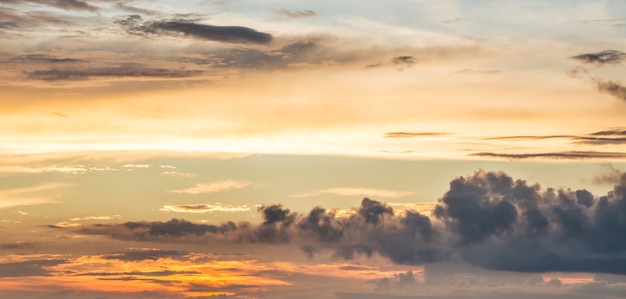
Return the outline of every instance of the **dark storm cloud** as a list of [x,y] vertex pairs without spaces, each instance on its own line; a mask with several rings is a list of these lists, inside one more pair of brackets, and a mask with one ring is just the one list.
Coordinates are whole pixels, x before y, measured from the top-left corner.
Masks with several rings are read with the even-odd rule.
[[548,158],[557,159],[619,159],[626,158],[626,153],[618,152],[609,152],[587,151],[566,151],[564,152],[531,153],[514,154],[483,152],[470,154],[470,156],[485,157],[497,158],[516,159]]
[[49,81],[78,80],[83,80],[95,77],[140,77],[175,78],[182,78],[195,76],[203,73],[198,70],[155,68],[138,64],[127,64],[121,66],[111,67],[89,68],[71,68],[40,70],[25,72],[29,79]]
[[384,138],[402,138],[421,137],[433,137],[449,135],[451,133],[435,132],[388,132],[384,134]]
[[501,172],[478,171],[472,175],[457,178],[450,182],[450,188],[441,198],[431,217],[414,211],[397,212],[387,204],[365,198],[352,215],[339,217],[335,211],[317,207],[306,213],[295,213],[279,205],[265,206],[259,209],[265,219],[260,224],[242,223],[227,223],[220,226],[193,223],[181,220],[172,220],[168,222],[129,222],[120,224],[94,225],[78,229],[81,233],[106,235],[113,238],[126,240],[180,242],[185,241],[212,244],[216,242],[290,244],[298,246],[311,256],[324,250],[334,251],[336,257],[351,259],[358,255],[370,255],[377,253],[398,264],[414,265],[442,261],[461,261],[480,268],[521,272],[588,272],[626,274],[626,239],[622,237],[626,226],[626,176],[605,196],[596,196],[585,190],[555,189],[549,188],[544,190],[538,185],[515,179]]
[[185,17],[180,20],[172,19],[174,20],[144,21],[142,17],[138,15],[131,15],[123,19],[117,20],[116,23],[123,26],[128,33],[142,35],[166,35],[171,36],[182,35],[192,37],[197,39],[233,43],[247,43],[266,44],[272,41],[272,36],[267,33],[257,31],[251,28],[239,26],[216,26],[196,23]]
[[272,12],[277,15],[289,18],[303,18],[317,16],[317,12],[310,10],[297,11],[293,11],[285,9],[271,9]]
[[0,264],[0,277],[17,277],[40,276],[49,276],[51,275],[44,267],[54,266],[65,263],[67,260],[36,260],[32,261],[7,263]]
[[614,64],[619,63],[626,60],[626,53],[620,51],[614,50],[607,50],[602,52],[592,53],[588,53],[577,55],[570,58],[584,63],[588,63],[600,65],[609,64]]

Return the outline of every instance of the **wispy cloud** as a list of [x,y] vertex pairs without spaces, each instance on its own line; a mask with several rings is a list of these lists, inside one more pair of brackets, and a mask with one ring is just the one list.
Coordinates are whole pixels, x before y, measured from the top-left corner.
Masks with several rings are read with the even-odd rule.
[[622,159],[626,158],[626,153],[620,152],[611,152],[589,151],[565,151],[561,152],[530,153],[504,153],[482,152],[470,154],[470,156],[483,157],[514,159],[550,158],[555,159]]
[[626,58],[626,53],[620,51],[614,50],[607,50],[602,52],[592,53],[588,53],[577,55],[570,58],[584,63],[588,63],[600,65],[609,64],[615,64],[623,62]]
[[61,195],[61,190],[69,185],[65,184],[57,183],[50,183],[37,186],[13,189],[0,190],[0,209],[8,208],[18,206],[35,205],[49,203],[55,203]]
[[402,191],[383,189],[354,188],[343,188],[334,188],[326,189],[310,192],[300,193],[292,195],[291,197],[296,198],[312,197],[327,194],[345,196],[364,196],[378,198],[399,198],[407,196],[412,194],[415,192],[406,191]]
[[384,138],[403,138],[422,137],[435,137],[448,135],[451,133],[439,132],[388,132],[384,134]]
[[304,10],[298,11],[283,9],[269,9],[275,14],[283,17],[292,18],[302,18],[318,16],[316,12],[312,10]]
[[236,206],[228,205],[224,205],[220,203],[214,204],[193,204],[171,205],[165,205],[160,211],[168,212],[189,213],[196,213],[229,212],[243,212],[250,211],[250,207],[246,205]]
[[117,23],[125,28],[127,32],[131,34],[146,35],[185,36],[197,39],[230,43],[243,43],[266,44],[272,41],[272,35],[262,32],[257,31],[251,28],[240,26],[219,26],[196,23],[194,20],[177,19],[165,20],[144,20],[140,15],[132,15],[124,19],[118,20]]
[[245,187],[249,185],[250,183],[244,181],[230,180],[220,180],[216,181],[207,183],[199,183],[192,187],[184,189],[174,190],[169,191],[173,193],[192,194],[205,194],[219,192],[234,189],[240,189]]

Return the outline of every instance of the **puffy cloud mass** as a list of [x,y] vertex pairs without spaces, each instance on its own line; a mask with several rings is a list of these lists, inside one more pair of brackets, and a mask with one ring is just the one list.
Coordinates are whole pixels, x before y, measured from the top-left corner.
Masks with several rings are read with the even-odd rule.
[[324,250],[331,250],[339,257],[350,259],[360,254],[370,255],[377,253],[399,264],[414,265],[440,261],[463,262],[486,269],[526,272],[588,272],[626,274],[626,240],[622,237],[626,226],[626,176],[605,196],[596,196],[585,190],[555,189],[543,189],[537,184],[532,185],[523,180],[516,180],[504,173],[479,171],[471,175],[454,179],[430,216],[412,210],[397,211],[385,203],[365,198],[352,215],[340,215],[335,211],[317,207],[306,213],[297,213],[278,205],[262,206],[259,210],[264,220],[259,224],[227,222],[221,225],[198,224],[184,220],[174,219],[167,222],[136,222],[68,228],[86,234],[102,234],[113,238],[127,240],[177,242],[181,241],[207,243],[215,242],[292,244],[304,249],[310,256]]

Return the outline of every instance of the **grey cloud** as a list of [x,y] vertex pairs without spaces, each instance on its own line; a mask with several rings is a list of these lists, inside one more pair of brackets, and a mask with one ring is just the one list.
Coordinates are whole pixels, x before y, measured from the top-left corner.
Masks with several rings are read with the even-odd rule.
[[622,130],[617,129],[613,130],[607,130],[595,132],[590,134],[591,135],[595,136],[622,135],[626,136],[626,130]]
[[293,11],[285,9],[271,9],[272,12],[277,15],[290,18],[303,18],[317,16],[317,12],[310,10],[297,11]]
[[157,260],[163,258],[171,258],[184,256],[187,253],[178,251],[170,250],[165,250],[152,249],[148,250],[129,251],[120,253],[107,254],[102,257],[105,259],[112,259],[124,261],[132,261],[153,260]]
[[6,263],[0,264],[0,277],[16,277],[39,276],[49,276],[51,275],[44,267],[54,266],[65,263],[67,260],[33,260],[33,261]]
[[570,58],[584,63],[588,63],[600,65],[620,63],[626,59],[626,53],[620,51],[614,50],[607,50],[602,52],[592,53],[588,53],[577,55]]
[[29,2],[58,8],[66,10],[76,10],[81,11],[98,12],[99,8],[88,3],[84,1],[76,0],[25,0],[21,1],[17,0],[2,0],[6,3],[18,4],[21,2]]
[[511,159],[524,159],[543,158],[566,159],[619,159],[626,158],[626,153],[618,152],[610,152],[588,151],[566,151],[562,152],[531,153],[514,154],[485,152],[472,153],[470,156]]
[[384,134],[384,138],[402,138],[421,137],[433,137],[449,135],[451,133],[439,132],[388,132]]
[[585,190],[555,189],[549,188],[544,190],[538,185],[515,179],[501,172],[479,171],[469,176],[455,178],[450,184],[450,188],[441,198],[432,216],[423,215],[415,211],[406,211],[399,213],[386,204],[365,198],[355,214],[340,217],[332,210],[317,207],[306,213],[295,213],[279,205],[265,206],[259,209],[265,218],[261,224],[239,223],[226,223],[219,226],[193,223],[182,220],[172,220],[168,222],[129,222],[121,224],[95,225],[84,227],[77,231],[86,234],[100,234],[123,240],[178,242],[187,241],[211,244],[215,242],[291,244],[299,247],[312,256],[323,250],[333,251],[336,257],[351,259],[358,255],[370,255],[377,253],[397,264],[413,265],[445,261],[466,263],[484,269],[520,272],[588,272],[626,274],[626,240],[622,237],[626,226],[626,175],[607,195],[598,197]]
[[195,76],[203,73],[198,70],[177,69],[157,68],[150,67],[138,64],[127,64],[122,66],[110,67],[82,68],[73,68],[38,70],[25,73],[31,79],[49,81],[76,80],[84,80],[93,77],[144,77],[177,78],[182,78]]
[[42,54],[31,54],[27,55],[22,55],[13,57],[9,60],[10,62],[27,63],[35,62],[52,63],[66,63],[85,62],[85,60],[78,59],[72,58],[58,58],[50,55]]
[[143,35],[150,34],[176,36],[177,35],[182,35],[204,40],[208,40],[231,43],[245,43],[266,44],[272,41],[272,36],[267,33],[257,31],[251,28],[239,26],[216,26],[196,23],[188,20],[186,16],[180,20],[172,20],[144,21],[142,17],[138,15],[132,15],[125,18],[126,19],[117,20],[116,23],[123,26],[129,33]]
[[613,96],[621,100],[626,101],[626,86],[612,80],[607,80],[599,79],[595,78],[594,81],[596,84],[597,89],[601,92],[603,92]]
[[614,18],[610,19],[596,19],[582,20],[578,22],[582,24],[599,25],[605,26],[620,27],[626,25],[626,19],[624,18]]
[[400,71],[401,70],[405,68],[410,67],[417,63],[417,59],[415,58],[416,57],[403,55],[404,56],[398,56],[393,58],[392,61],[393,64],[399,67]]
[[7,243],[0,245],[0,248],[5,249],[27,249],[35,247],[38,244],[35,242],[21,241],[17,241],[12,243]]
[[0,21],[0,29],[11,29],[19,27],[15,22],[4,21]]

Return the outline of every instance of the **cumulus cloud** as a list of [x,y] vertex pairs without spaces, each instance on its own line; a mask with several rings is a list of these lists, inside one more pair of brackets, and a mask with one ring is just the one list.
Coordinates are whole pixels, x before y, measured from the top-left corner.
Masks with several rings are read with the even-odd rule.
[[339,218],[335,211],[317,207],[306,213],[297,213],[278,205],[262,206],[259,210],[263,216],[263,222],[259,224],[226,222],[220,225],[199,224],[175,218],[167,222],[129,222],[118,224],[91,225],[76,229],[68,228],[84,234],[100,234],[121,240],[212,243],[216,242],[291,244],[302,248],[309,256],[327,250],[334,252],[335,256],[350,259],[358,255],[379,254],[398,264],[415,265],[436,262],[460,262],[484,269],[523,272],[580,272],[626,274],[626,241],[622,236],[626,223],[626,176],[605,196],[596,196],[585,190],[555,189],[549,188],[544,190],[537,184],[530,184],[522,180],[516,180],[504,173],[479,171],[471,175],[454,179],[430,216],[411,210],[399,212],[387,204],[366,198],[353,214]]
[[249,183],[244,181],[230,180],[221,180],[208,183],[199,183],[192,187],[184,189],[174,190],[169,191],[173,193],[194,194],[203,194],[219,192],[228,190],[233,189],[240,189],[245,187],[249,185]]

